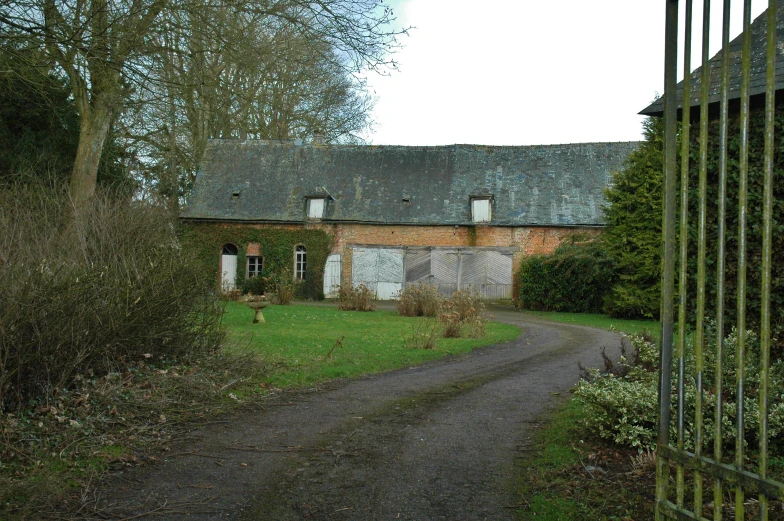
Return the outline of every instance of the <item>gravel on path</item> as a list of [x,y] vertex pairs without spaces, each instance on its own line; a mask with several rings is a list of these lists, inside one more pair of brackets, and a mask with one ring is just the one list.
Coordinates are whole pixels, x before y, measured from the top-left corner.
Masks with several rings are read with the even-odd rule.
[[591,328],[549,322],[505,308],[491,309],[496,320],[517,325],[524,331],[517,340],[476,350],[470,354],[382,374],[327,384],[317,388],[286,392],[266,402],[262,409],[235,413],[223,422],[195,430],[170,450],[160,464],[113,473],[97,488],[98,510],[117,519],[198,520],[226,519],[249,520],[514,520],[514,459],[525,453],[537,422],[560,403],[578,380],[578,362],[588,367],[601,367],[601,347],[612,357],[618,357],[619,335]]

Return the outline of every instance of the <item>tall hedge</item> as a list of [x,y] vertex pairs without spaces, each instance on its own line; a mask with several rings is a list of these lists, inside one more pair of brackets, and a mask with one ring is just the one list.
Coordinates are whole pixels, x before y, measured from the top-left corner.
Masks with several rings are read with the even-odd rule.
[[657,318],[659,314],[662,239],[661,230],[663,175],[663,122],[657,118],[649,118],[643,123],[645,140],[638,149],[629,155],[622,170],[614,174],[611,186],[604,191],[607,203],[603,208],[607,228],[602,237],[608,253],[617,266],[618,280],[613,284],[605,311],[615,317],[644,317]]
[[264,260],[262,276],[293,276],[295,247],[303,244],[307,250],[307,260],[305,280],[297,284],[297,297],[305,299],[320,300],[324,298],[323,287],[324,268],[334,242],[333,236],[322,230],[314,229],[255,228],[247,226],[227,226],[219,224],[197,223],[183,223],[183,235],[190,248],[198,252],[199,260],[216,275],[216,288],[222,246],[228,243],[238,246],[237,273],[237,282],[239,287],[245,279],[246,256],[247,246],[252,243],[260,244],[261,254]]
[[[762,252],[762,216],[764,143],[764,111],[759,108],[751,111],[748,145],[749,157],[749,184],[747,222],[747,320],[749,327],[757,327],[760,321],[761,256]],[[781,152],[784,145],[784,106],[778,105],[775,118],[774,193],[771,305],[772,303],[772,338],[774,353],[782,355],[784,340],[784,157]],[[736,320],[737,271],[738,261],[738,194],[740,138],[739,118],[735,116],[730,119],[728,131],[728,164],[726,224],[725,316],[731,326]],[[716,283],[719,146],[719,121],[712,121],[709,128],[708,171],[709,172],[707,218],[707,304],[709,316],[715,313]],[[689,270],[691,275],[690,288],[694,294],[697,267],[696,262],[697,215],[698,137],[693,137],[691,147],[690,216],[689,238],[691,249]]]
[[553,254],[530,257],[524,260],[518,273],[518,301],[520,306],[525,309],[549,311],[581,312],[598,313],[602,311],[605,299],[615,279],[615,264],[598,241],[581,244],[567,244],[559,246]]

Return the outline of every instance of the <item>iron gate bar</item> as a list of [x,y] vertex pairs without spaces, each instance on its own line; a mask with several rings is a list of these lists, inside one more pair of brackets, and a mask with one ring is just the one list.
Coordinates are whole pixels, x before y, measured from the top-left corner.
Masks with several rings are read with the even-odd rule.
[[[719,148],[719,184],[717,226],[717,249],[716,328],[715,385],[717,397],[723,396],[723,369],[725,288],[726,244],[726,206],[728,125],[730,48],[730,16],[731,0],[724,0],[722,24],[722,43]],[[714,427],[714,461],[721,463],[723,459],[723,439],[721,427],[723,415],[723,400],[716,398],[716,413]],[[721,476],[716,476],[714,483],[714,521],[720,521],[722,517],[723,493]]]
[[[759,519],[768,520],[769,499],[784,500],[784,485],[768,477],[768,403],[770,358],[770,283],[771,283],[772,220],[773,220],[773,156],[775,151],[775,67],[777,58],[777,0],[769,0],[767,22],[760,336],[760,425],[758,474],[744,469],[744,393],[747,349],[747,217],[748,217],[749,133],[750,132],[751,26],[751,0],[743,0],[743,30],[741,38],[736,316],[737,319],[735,455],[732,463],[724,463],[722,434],[730,54],[730,0],[723,0],[722,51],[720,65],[717,273],[716,273],[716,406],[713,459],[703,456],[703,397],[704,349],[706,348],[704,330],[706,297],[707,183],[708,183],[709,99],[711,78],[708,44],[710,25],[710,0],[703,1],[701,90],[700,93],[696,321],[694,342],[696,396],[694,453],[685,450],[685,377],[688,302],[688,201],[691,106],[693,104],[690,75],[692,0],[686,0],[684,29],[684,80],[682,84],[680,239],[675,235],[678,184],[677,169],[677,95],[676,96],[678,0],[667,0],[665,29],[664,184],[659,410],[660,412],[657,436],[656,518],[707,520],[703,516],[702,474],[714,477],[713,521],[722,520],[723,486],[725,482],[735,490],[735,519],[744,519],[746,492],[759,495]],[[672,387],[675,244],[680,240],[676,447],[670,445]],[[690,511],[684,506],[686,468],[694,470],[694,495]],[[669,500],[669,463],[676,464],[676,504]]]
[[710,474],[720,476],[722,480],[732,485],[739,485],[750,491],[766,495],[768,498],[784,500],[784,484],[771,479],[761,477],[757,474],[747,471],[738,472],[733,464],[718,463],[711,459],[704,457],[698,457],[693,453],[686,451],[679,451],[670,447],[663,447],[662,452],[665,457],[689,467]]
[[[758,473],[763,480],[767,478],[768,448],[768,403],[770,340],[770,299],[772,232],[772,192],[775,114],[775,79],[777,36],[777,0],[770,0],[767,15],[766,78],[766,93],[764,143],[764,182],[763,205],[763,230],[761,288],[760,360],[760,409],[761,413],[759,439],[760,449]],[[767,521],[769,514],[768,494],[759,494],[760,520]]]
[[[737,335],[736,358],[736,427],[735,466],[738,471],[744,471],[744,410],[743,406],[744,396],[746,333],[746,273],[747,269],[746,250],[746,235],[748,192],[748,148],[749,126],[749,98],[751,35],[750,27],[751,0],[744,0],[743,9],[742,56],[741,64],[740,135],[738,198],[738,243],[737,302],[736,323]],[[735,486],[735,519],[744,520],[744,510],[745,492],[742,486]]]
[[[680,260],[678,326],[677,358],[678,362],[677,395],[677,444],[678,450],[684,450],[685,378],[686,315],[687,299],[687,255],[688,240],[683,239],[688,236],[688,190],[681,189],[680,238]],[[689,151],[691,111],[684,108],[681,113],[681,187],[688,186],[689,172]],[[691,53],[687,51],[692,47],[692,0],[687,0],[685,13],[684,44],[685,50],[683,64],[684,77],[688,78],[691,72]],[[683,507],[685,486],[684,473],[684,467],[681,463],[676,465],[676,481],[677,503],[678,507]],[[683,84],[683,99],[689,99],[691,90],[690,82],[686,80]]]
[[[709,116],[708,107],[710,79],[709,31],[710,23],[710,0],[705,0],[704,5],[702,53],[702,68],[700,110],[700,153],[698,190],[699,190],[698,239],[697,270],[696,318],[694,347],[695,351],[696,388],[695,407],[695,455],[702,457],[703,431],[703,385],[704,363],[704,320],[705,316],[706,254],[707,177],[708,129]],[[694,494],[693,509],[698,514],[702,512],[703,499],[702,474],[696,470],[694,477]],[[684,104],[690,106],[690,101]],[[685,185],[681,190],[686,190]]]
[[[667,0],[666,9],[665,36],[664,115],[664,193],[663,224],[664,244],[662,272],[662,288],[659,393],[659,420],[657,436],[658,447],[669,447],[670,408],[672,391],[671,384],[673,329],[674,269],[675,259],[675,204],[677,157],[677,148],[676,144],[677,124],[676,87],[678,20],[678,0]],[[659,453],[657,460],[657,473],[656,496],[657,500],[656,521],[662,520],[662,510],[660,506],[668,497],[667,491],[669,479],[669,462]]]

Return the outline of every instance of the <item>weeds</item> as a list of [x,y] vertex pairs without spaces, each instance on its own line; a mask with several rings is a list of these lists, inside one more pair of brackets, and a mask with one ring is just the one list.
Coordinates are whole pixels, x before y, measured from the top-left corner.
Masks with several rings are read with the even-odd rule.
[[343,283],[338,288],[337,304],[339,309],[345,311],[373,311],[376,305],[372,302],[373,292],[366,286],[363,283],[355,287],[350,283]]
[[56,391],[48,403],[0,416],[0,518],[24,518],[24,510],[38,511],[42,508],[66,509],[79,502],[78,492],[87,493],[106,471],[156,460],[155,450],[164,448],[184,430],[187,422],[206,421],[229,407],[236,407],[238,395],[263,391],[256,383],[264,376],[267,366],[253,355],[211,355],[187,364],[168,364],[151,357],[130,365],[123,372],[112,372],[102,376],[88,373],[75,375],[73,388]]
[[443,301],[439,315],[439,319],[443,328],[443,335],[447,338],[458,338],[462,336],[468,336],[474,338],[478,338],[484,335],[486,320],[483,315],[485,307],[478,294],[469,291],[459,290]]
[[436,317],[441,310],[444,298],[438,291],[438,289],[435,285],[418,283],[405,287],[399,294],[396,304],[398,313],[402,316],[418,317],[416,316]]
[[263,278],[265,288],[271,287],[274,291],[271,300],[274,304],[281,305],[290,305],[294,299],[296,287],[291,274],[291,270],[286,267],[280,274],[276,274],[270,277]]
[[437,340],[441,335],[442,331],[438,321],[430,319],[425,319],[416,323],[412,328],[411,333],[403,338],[403,347],[410,349],[435,349]]

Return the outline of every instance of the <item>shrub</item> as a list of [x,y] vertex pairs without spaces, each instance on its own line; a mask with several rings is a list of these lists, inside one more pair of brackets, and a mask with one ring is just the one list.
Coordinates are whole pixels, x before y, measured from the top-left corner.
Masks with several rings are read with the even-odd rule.
[[265,278],[261,276],[253,276],[255,277],[246,278],[241,281],[241,290],[242,294],[263,295],[266,289],[267,283]]
[[435,285],[418,283],[417,284],[405,287],[400,293],[396,304],[399,314],[403,316],[420,316],[435,317],[439,314],[444,299]]
[[340,310],[371,311],[375,309],[375,305],[372,301],[374,294],[368,287],[363,284],[354,287],[349,283],[344,283],[339,286],[337,302]]
[[441,333],[441,328],[438,321],[431,319],[423,319],[417,322],[412,327],[410,335],[404,337],[403,342],[404,347],[412,349],[434,349],[436,346],[436,342]]
[[602,311],[605,298],[615,279],[615,269],[614,264],[598,240],[585,244],[565,244],[558,247],[552,255],[534,256],[524,259],[518,274],[519,289],[518,298],[519,305],[525,309],[552,311],[581,312],[597,313]]
[[443,300],[439,317],[443,330],[443,337],[448,338],[457,338],[463,336],[465,329],[469,329],[469,335],[475,338],[483,335],[486,321],[482,315],[485,307],[478,294],[465,290],[458,290],[450,297]]
[[279,305],[290,305],[294,298],[296,289],[290,270],[285,269],[279,274],[273,275],[264,279],[266,287],[271,287],[274,293],[272,297],[272,303]]
[[122,370],[127,364],[150,358],[157,360],[181,358],[217,348],[222,338],[221,311],[212,295],[214,278],[202,270],[191,254],[178,243],[172,217],[162,209],[100,194],[79,209],[77,217],[65,193],[33,188],[16,188],[0,192],[0,358],[0,409],[16,408],[31,400],[46,401],[55,390],[67,387],[75,375]]
[[[583,379],[577,386],[576,397],[587,409],[586,426],[600,437],[611,440],[619,444],[644,449],[652,449],[656,443],[658,380],[657,375],[658,349],[651,340],[633,335],[630,339],[635,352],[630,360],[622,359],[622,364],[628,364],[628,370],[601,374],[595,370],[591,371],[588,379]],[[757,338],[749,330],[745,365],[744,415],[745,425],[744,441],[751,447],[757,446],[760,416],[758,391],[760,378]],[[735,442],[734,422],[736,413],[737,391],[735,386],[737,333],[733,330],[726,338],[723,349],[724,382],[723,395],[722,440],[727,450],[732,450]],[[781,451],[784,441],[784,361],[776,360],[770,367],[769,413],[768,420],[771,445]],[[708,328],[705,338],[714,340],[706,345],[703,378],[703,408],[705,449],[713,442],[716,403],[718,398],[715,391],[715,333]],[[694,450],[696,388],[693,378],[687,378],[685,385],[685,442],[688,450]],[[695,361],[692,347],[687,345],[686,374],[695,374]],[[673,411],[677,410],[676,394],[673,388]],[[676,433],[674,423],[671,427],[671,436],[675,439]]]

